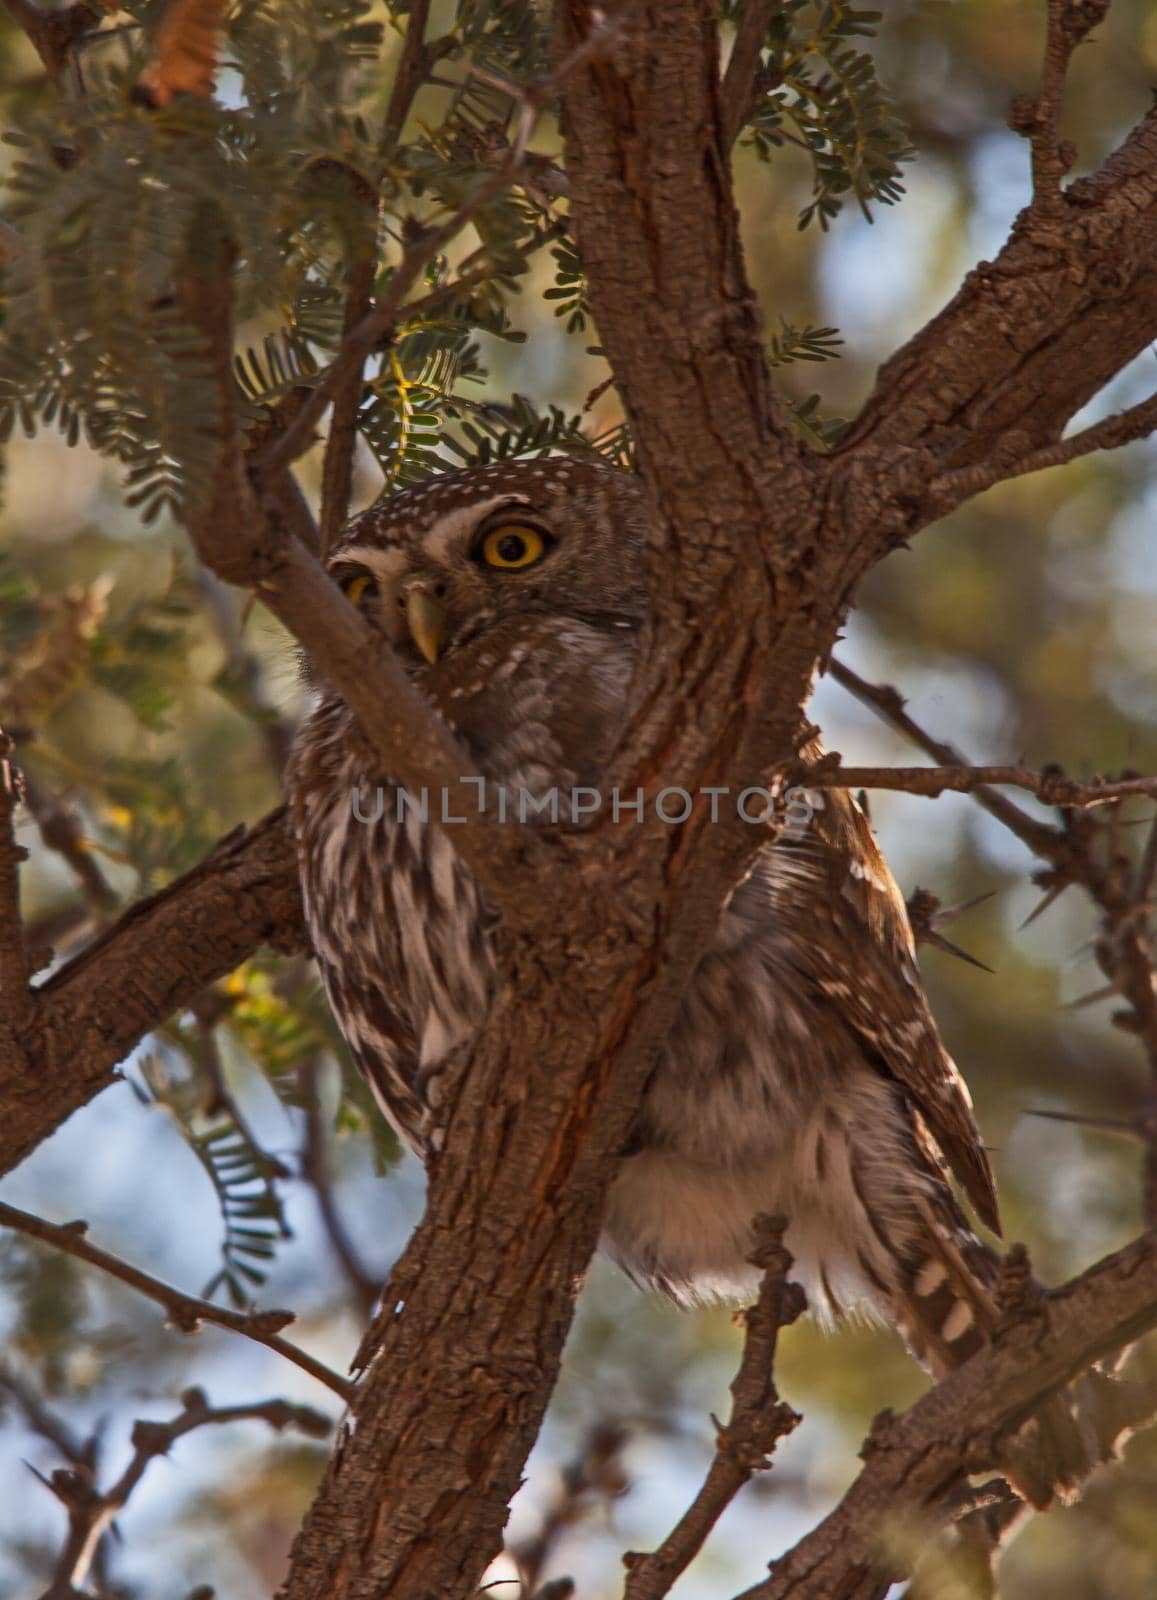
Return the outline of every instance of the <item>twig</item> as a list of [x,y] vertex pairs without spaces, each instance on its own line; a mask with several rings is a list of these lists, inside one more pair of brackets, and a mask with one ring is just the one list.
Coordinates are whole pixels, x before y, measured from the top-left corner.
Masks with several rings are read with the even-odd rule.
[[387,339],[404,307],[405,298],[427,264],[455,238],[479,211],[514,183],[521,172],[526,148],[540,114],[568,76],[605,48],[624,24],[621,14],[614,22],[595,25],[585,40],[552,72],[521,90],[519,125],[505,160],[442,225],[424,230],[406,248],[384,294],[346,337],[324,377],[314,385],[293,422],[257,463],[262,472],[272,472],[289,465],[310,446],[316,424],[352,373],[360,374],[365,361],[381,340]]
[[722,84],[721,95],[724,147],[729,150],[742,131],[761,95],[761,52],[766,42],[771,17],[780,9],[780,0],[747,0],[736,34]]
[[[906,713],[904,697],[891,685],[872,685],[838,660],[832,659],[827,670],[832,678],[941,764],[953,766],[969,765],[955,747],[930,735]],[[1000,821],[1035,852],[1051,859],[1051,850],[1064,839],[1060,830],[1048,824],[1039,822],[1006,797],[982,786],[973,791],[973,796],[981,806]]]
[[98,925],[107,919],[107,914],[118,905],[118,897],[101,870],[75,811],[63,800],[47,793],[25,775],[24,783],[26,804],[36,823],[44,845],[60,857],[68,867]]
[[[320,525],[320,553],[323,559],[334,545],[348,516],[358,433],[358,421],[362,395],[362,369],[352,366],[333,393],[331,414],[323,459]],[[351,245],[351,259],[348,268],[342,337],[352,332],[365,318],[371,305],[375,268],[373,249],[373,225],[364,230],[366,235]]]
[[23,239],[17,230],[5,220],[0,219],[0,266],[6,265],[16,259],[23,253],[24,247]]
[[96,1440],[92,1437],[82,1440],[52,1411],[36,1388],[8,1360],[0,1361],[0,1387],[12,1397],[31,1431],[49,1443],[63,1457],[75,1465],[84,1465],[95,1469]]
[[0,998],[3,1002],[2,1032],[6,1049],[19,1050],[21,1035],[31,1021],[35,1010],[35,1000],[29,985],[31,966],[25,940],[20,908],[19,866],[28,856],[28,851],[16,842],[14,817],[22,797],[20,780],[11,760],[11,741],[0,729]]
[[308,386],[298,385],[289,389],[261,418],[245,431],[244,456],[250,483],[267,517],[278,532],[287,537],[295,537],[316,556],[320,550],[320,535],[310,506],[294,474],[288,470],[267,474],[260,473],[257,462],[294,419],[308,397]]
[[100,1540],[126,1505],[155,1457],[166,1455],[178,1439],[197,1428],[246,1420],[261,1420],[279,1432],[291,1426],[313,1438],[325,1438],[331,1430],[330,1419],[311,1408],[276,1399],[217,1408],[210,1405],[202,1389],[190,1388],[181,1395],[182,1411],[168,1422],[137,1420],[130,1435],[134,1454],[120,1477],[105,1491],[97,1490],[91,1469],[79,1464],[53,1472],[46,1483],[68,1512],[68,1532],[45,1600],[71,1594],[86,1581]]
[[[99,1463],[99,1430],[82,1439],[53,1411],[37,1388],[9,1362],[0,1362],[0,1387],[10,1395],[30,1431],[50,1445],[63,1459],[95,1476]],[[99,1594],[104,1595],[110,1587],[106,1561],[107,1543],[101,1540],[93,1556],[93,1579]]]
[[1048,0],[1045,50],[1039,91],[1035,101],[1024,95],[1014,99],[1008,125],[1030,140],[1034,196],[1032,208],[1045,215],[1058,215],[1062,197],[1060,184],[1076,158],[1075,146],[1058,140],[1058,126],[1067,71],[1074,50],[1107,13],[1110,0]]
[[[1153,873],[1157,870],[1157,824],[1151,832],[1135,874],[1116,849],[1097,851],[1106,831],[1087,811],[1069,810],[1062,828],[1040,823],[994,789],[981,783],[972,791],[977,801],[1049,865],[1033,877],[1047,895],[1034,916],[1048,907],[1069,885],[1080,884],[1101,912],[1101,932],[1093,947],[1098,966],[1129,1006],[1112,1017],[1115,1025],[1140,1039],[1150,1066],[1151,1089],[1138,1118],[1138,1129],[1147,1146],[1144,1197],[1145,1219],[1157,1225],[1157,992],[1149,917]],[[959,751],[933,737],[907,714],[902,697],[889,685],[871,685],[840,663],[832,660],[829,670],[835,679],[938,761],[971,770]]]
[[480,185],[473,195],[442,227],[426,230],[406,248],[384,294],[354,328],[345,333],[341,347],[323,378],[312,387],[295,419],[257,464],[261,473],[273,473],[288,466],[311,446],[316,425],[329,405],[354,376],[359,380],[365,361],[380,342],[389,337],[403,309],[405,298],[425,267],[480,210],[514,181],[519,163],[513,157]]
[[[334,391],[323,465],[320,537],[309,547],[324,555],[332,545],[347,514],[358,430],[357,422],[361,396],[363,363],[352,365]],[[408,16],[403,45],[383,122],[382,147],[387,153],[397,142],[415,97],[439,48],[425,45],[431,0],[415,0]],[[370,312],[375,271],[377,192],[348,167],[341,167],[348,181],[367,192],[354,197],[365,202],[366,216],[360,219],[350,244],[342,335],[344,340],[356,330]],[[308,388],[292,391],[296,411],[308,398]]]
[[430,8],[430,0],[413,0],[407,21],[404,40],[389,98],[383,125],[383,146],[388,149],[395,145],[400,135],[415,96],[423,81],[429,62],[429,52],[425,44]]
[[[358,430],[358,418],[362,395],[362,370],[360,365],[349,369],[333,394],[330,420],[323,459],[320,523],[320,553],[323,559],[335,542],[348,514]],[[350,218],[345,231],[345,294],[342,331],[343,340],[361,324],[372,307],[378,210],[378,192],[358,173],[340,163],[326,163],[337,170],[349,197]]]
[[1087,807],[1138,797],[1157,798],[1157,775],[1085,782],[1070,779],[1058,771],[1046,770],[1038,772],[1017,766],[956,764],[932,767],[843,767],[836,755],[826,755],[817,763],[799,768],[800,781],[819,787],[882,789],[935,797],[946,791],[970,794],[993,785],[1013,786],[1031,792],[1041,803],[1058,807]]
[[[254,452],[246,441],[245,455],[249,478],[266,517],[279,536],[296,538],[307,550],[316,556],[321,550],[320,533],[314,515],[297,479],[291,471],[285,470],[270,474],[261,474],[251,465]],[[303,389],[299,392],[303,397],[309,392]]]
[[933,478],[928,488],[930,503],[934,505],[940,502],[951,506],[1000,482],[1070,462],[1089,453],[1120,447],[1148,436],[1157,428],[1157,396],[1150,397],[1067,438],[1011,459],[997,450],[983,462],[950,471]]
[[745,1312],[746,1336],[741,1364],[731,1385],[732,1405],[729,1423],[717,1427],[716,1454],[696,1498],[660,1546],[648,1555],[629,1553],[623,1558],[628,1570],[623,1600],[661,1600],[694,1558],[734,1496],[755,1472],[768,1469],[774,1446],[800,1423],[800,1415],[780,1400],[774,1381],[774,1362],[779,1329],[793,1323],[806,1307],[800,1286],[786,1281],[793,1259],[782,1243],[787,1220],[762,1216],[755,1220],[756,1247],[749,1259],[764,1272],[757,1303]]
[[[186,320],[202,335],[216,381],[218,454],[215,473],[187,512],[187,528],[197,555],[222,579],[254,590],[309,653],[318,670],[343,697],[387,771],[412,792],[432,791],[446,821],[460,824],[455,837],[459,853],[505,912],[526,921],[532,902],[526,889],[528,865],[543,862],[550,846],[530,830],[505,828],[480,806],[474,764],[446,722],[432,715],[428,701],[409,677],[388,642],[342,595],[304,545],[279,533],[263,515],[248,477],[241,440],[233,370],[232,290],[229,241],[219,233],[215,251],[208,252],[177,279],[177,297]],[[282,440],[283,446],[309,412],[315,390]],[[340,354],[329,375],[343,369]]]
[[293,727],[267,693],[264,669],[260,660],[243,642],[228,589],[215,575],[199,566],[196,580],[199,591],[207,607],[214,630],[226,654],[225,670],[228,680],[228,693],[236,698],[261,734],[271,773],[280,780],[292,745]]
[[44,11],[31,0],[3,0],[4,7],[15,23],[23,30],[39,56],[51,81],[59,88],[74,45],[85,34],[99,25],[102,16],[96,8],[84,3],[74,3],[58,11]]
[[205,1322],[226,1328],[262,1345],[292,1362],[348,1402],[353,1394],[353,1384],[297,1346],[280,1337],[280,1330],[296,1320],[292,1312],[281,1310],[239,1312],[187,1294],[87,1241],[87,1222],[55,1224],[0,1201],[0,1224],[29,1235],[99,1268],[164,1307],[169,1323],[182,1333],[197,1333]]
[[354,1246],[335,1202],[326,1156],[325,1130],[318,1090],[318,1080],[321,1064],[319,1056],[312,1055],[298,1068],[305,1119],[305,1140],[301,1155],[301,1176],[312,1188],[327,1237],[342,1268],[363,1318],[368,1321],[382,1287],[366,1269]]
[[572,1595],[575,1587],[564,1589],[567,1579],[557,1579],[542,1583],[542,1576],[559,1542],[599,1500],[609,1502],[625,1493],[628,1484],[621,1457],[630,1433],[617,1418],[603,1417],[595,1420],[585,1431],[578,1452],[560,1471],[558,1489],[543,1512],[534,1536],[506,1550],[517,1566],[523,1594],[541,1600],[553,1594]]
[[61,953],[62,946],[66,952],[78,941],[85,939],[94,931],[93,917],[89,909],[77,900],[59,909],[35,918],[26,924],[26,941],[33,960],[47,964]]

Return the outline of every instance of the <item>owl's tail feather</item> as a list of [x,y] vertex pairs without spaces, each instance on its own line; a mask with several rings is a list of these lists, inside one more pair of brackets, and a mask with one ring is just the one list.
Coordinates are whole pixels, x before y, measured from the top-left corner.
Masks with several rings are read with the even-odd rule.
[[[1000,1258],[969,1231],[954,1203],[929,1203],[921,1206],[925,1227],[904,1286],[893,1307],[899,1329],[913,1353],[937,1380],[949,1375],[986,1344],[999,1318],[995,1289],[1001,1266]],[[1067,1504],[1102,1455],[1088,1421],[1081,1416],[1078,1384],[1051,1398],[1005,1442],[999,1465],[1019,1494],[1040,1510],[1056,1499]]]

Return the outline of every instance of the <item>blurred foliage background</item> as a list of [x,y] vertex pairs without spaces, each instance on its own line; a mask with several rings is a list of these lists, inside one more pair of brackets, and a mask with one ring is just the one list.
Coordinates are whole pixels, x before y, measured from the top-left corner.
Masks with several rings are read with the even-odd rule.
[[[36,737],[20,753],[32,786],[24,908],[35,939],[65,957],[134,898],[171,880],[229,828],[275,805],[286,741],[305,704],[293,645],[268,617],[196,570],[168,511],[148,526],[124,504],[119,471],[88,448],[44,431],[10,439],[0,536],[1,705]],[[377,1120],[351,1074],[310,968],[261,956],[138,1050],[119,1085],[81,1112],[0,1188],[3,1198],[60,1220],[85,1216],[97,1241],[187,1289],[296,1309],[298,1339],[340,1370],[352,1356],[366,1304],[421,1212],[422,1174]],[[841,654],[861,674],[901,686],[917,719],[979,760],[1060,763],[1072,773],[1157,766],[1157,449],[1145,443],[993,490],[883,565],[865,586]],[[1041,1275],[1059,1281],[1125,1241],[1140,1227],[1141,1146],[1119,1131],[1036,1116],[1039,1110],[1128,1121],[1148,1092],[1141,1054],[1108,1023],[1111,1004],[1071,1007],[1101,982],[1088,947],[1096,920],[1077,889],[1025,929],[1039,897],[1028,852],[965,799],[875,795],[872,816],[904,890],[924,885],[949,903],[990,894],[951,931],[992,973],[926,949],[922,963],[942,1030],[971,1084],[1001,1182],[1007,1237],[1026,1240]],[[743,147],[736,160],[748,263],[769,327],[838,327],[838,359],[776,368],[785,393],[817,421],[855,415],[880,361],[945,303],[970,265],[995,253],[1028,193],[1028,149],[1004,125],[1010,97],[1035,88],[1044,29],[1041,0],[888,0],[873,53],[916,148],[903,203],[799,229],[812,195],[810,164],[796,148]],[[510,1524],[510,1545],[539,1580],[569,1573],[583,1600],[618,1594],[620,1551],[660,1539],[694,1491],[713,1447],[710,1412],[722,1414],[740,1337],[726,1309],[685,1315],[640,1296],[604,1262],[594,1264],[558,1393]],[[35,1475],[61,1464],[59,1445],[30,1423],[30,1394],[77,1440],[95,1434],[104,1477],[122,1466],[134,1417],[170,1415],[180,1389],[195,1381],[220,1405],[279,1393],[326,1407],[334,1398],[267,1353],[212,1329],[193,1342],[163,1328],[155,1308],[73,1261],[7,1234],[0,1238],[5,1351],[0,1372],[0,1592],[19,1600],[42,1592],[65,1517]],[[240,1425],[193,1434],[149,1472],[106,1555],[106,1594],[171,1600],[204,1583],[235,1600],[271,1594],[326,1449]],[[805,1322],[781,1338],[780,1390],[807,1420],[725,1518],[676,1593],[702,1600],[742,1588],[834,1502],[856,1471],[856,1447],[875,1411],[911,1402],[925,1381],[889,1331],[853,1326],[826,1337]],[[1142,1600],[1157,1593],[1157,1432],[1137,1439],[1077,1508],[1034,1520],[1009,1548],[1000,1574],[1006,1600]],[[1145,112],[1157,75],[1157,12],[1121,2],[1072,65],[1063,128],[1090,170]],[[574,415],[606,369],[548,298],[557,264],[541,256],[508,307],[525,343],[480,337],[491,375],[479,396],[520,393]],[[813,708],[828,743],[852,761],[912,761],[914,753],[834,685],[821,682]],[[0,31],[0,123],[20,126],[50,92],[24,38],[7,23]],[[1089,408],[1097,416],[1150,392],[1157,371],[1150,351]],[[382,492],[381,466],[364,446],[357,460],[356,505]],[[592,432],[618,423],[613,390],[592,407]],[[302,482],[316,500],[321,452],[302,463]],[[950,1572],[930,1581],[929,1594],[967,1595]]]

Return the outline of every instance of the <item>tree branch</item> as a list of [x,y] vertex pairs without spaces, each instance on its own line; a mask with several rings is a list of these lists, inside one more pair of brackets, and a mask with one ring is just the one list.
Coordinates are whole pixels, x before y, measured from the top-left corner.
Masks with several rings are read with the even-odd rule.
[[738,25],[723,81],[722,97],[723,138],[727,149],[733,145],[758,103],[762,91],[760,80],[762,61],[761,53],[766,41],[771,18],[780,10],[780,0],[747,0]]
[[749,1258],[764,1274],[757,1302],[744,1312],[746,1334],[741,1364],[731,1385],[732,1409],[727,1426],[717,1425],[716,1454],[698,1495],[660,1546],[648,1555],[629,1553],[623,1559],[629,1571],[622,1600],[662,1600],[697,1554],[735,1495],[757,1471],[766,1470],[778,1441],[794,1430],[802,1418],[780,1400],[774,1379],[774,1363],[779,1330],[795,1321],[805,1308],[804,1292],[786,1278],[793,1261],[782,1242],[787,1223],[783,1218],[758,1217],[754,1224],[756,1247]]
[[[316,669],[343,695],[386,773],[415,794],[434,792],[434,814],[456,824],[455,847],[499,905],[514,919],[525,914],[548,851],[540,834],[531,829],[504,827],[480,809],[474,763],[405,671],[385,637],[344,596],[304,545],[278,531],[263,517],[247,475],[238,423],[233,372],[232,293],[225,240],[215,231],[210,259],[191,264],[181,280],[178,297],[187,321],[203,335],[217,380],[219,455],[214,484],[186,513],[189,534],[199,558],[223,580],[252,588],[307,650]],[[324,387],[313,389],[271,456],[259,463],[262,476],[278,473],[286,463],[275,459]],[[356,331],[330,369],[330,376],[345,370],[351,348],[358,347]]]
[[[12,1364],[0,1361],[0,1387],[11,1396],[28,1429],[51,1446],[68,1463],[94,1477],[99,1464],[100,1429],[83,1438],[74,1433],[67,1423],[53,1411],[37,1388]],[[103,1539],[96,1542],[91,1561],[92,1575],[98,1594],[102,1595],[109,1590],[107,1563],[109,1541]]]
[[76,815],[70,806],[60,799],[44,792],[24,775],[25,802],[36,823],[45,847],[57,854],[68,867],[89,909],[95,918],[103,922],[118,902],[118,898],[103,874]]
[[569,1600],[575,1591],[572,1580],[564,1578],[541,1583],[543,1571],[561,1543],[600,1501],[607,1509],[629,1487],[621,1457],[630,1437],[630,1429],[617,1419],[596,1416],[589,1424],[573,1457],[563,1466],[559,1474],[557,1488],[541,1514],[538,1526],[529,1538],[507,1548],[506,1554],[515,1561],[524,1594],[539,1600],[548,1600],[555,1594],[558,1600]]
[[[354,1430],[334,1458],[296,1544],[284,1593],[288,1600],[345,1600],[371,1590],[381,1600],[425,1592],[469,1594],[500,1545],[505,1513],[552,1388],[581,1276],[599,1237],[602,1203],[649,1072],[724,898],[754,847],[750,829],[710,828],[701,817],[685,830],[643,827],[563,836],[559,881],[583,886],[562,917],[537,894],[537,922],[499,924],[499,976],[486,1031],[451,1100],[443,1147],[432,1165],[426,1217],[392,1275],[360,1354]],[[775,412],[750,291],[744,280],[719,122],[719,55],[712,17],[698,0],[643,0],[604,55],[592,12],[580,0],[560,7],[555,62],[592,57],[563,84],[570,196],[602,341],[628,385],[646,479],[670,542],[656,568],[656,639],[642,675],[640,722],[625,762],[638,781],[676,782],[762,770],[768,747],[789,760],[820,634],[835,618],[800,610],[787,573],[798,546],[775,512],[787,491],[806,491],[804,456]],[[771,560],[785,579],[770,623]],[[777,672],[770,709],[767,664],[774,644]],[[724,593],[739,593],[738,615],[718,603]]]
[[[744,1591],[739,1600],[878,1600],[905,1574],[909,1564],[887,1531],[912,1520],[931,1532],[952,1514],[951,1492],[964,1475],[991,1469],[1004,1440],[1047,1399],[1099,1360],[1115,1353],[1157,1325],[1157,1234],[1149,1234],[1104,1260],[1078,1278],[1003,1321],[990,1344],[898,1418],[888,1411],[877,1417],[863,1451],[865,1467],[836,1510],[772,1566],[770,1577]],[[1127,1423],[1117,1414],[1097,1428],[1104,1457]]]
[[996,459],[951,471],[934,478],[929,486],[930,502],[939,497],[950,507],[998,482],[1064,464],[1093,452],[1117,448],[1149,436],[1157,426],[1157,396],[1153,396],[1070,437],[1012,460]]
[[51,81],[60,86],[74,46],[83,35],[98,27],[101,19],[100,10],[81,1],[55,11],[45,11],[32,0],[3,0],[5,10],[26,35],[40,58]]
[[170,1325],[185,1334],[198,1333],[205,1322],[225,1328],[262,1345],[296,1365],[348,1402],[352,1393],[352,1384],[291,1342],[280,1337],[279,1330],[296,1320],[292,1312],[277,1310],[239,1312],[187,1294],[91,1243],[86,1236],[88,1223],[80,1222],[58,1225],[0,1201],[0,1224],[38,1239],[100,1269],[164,1307]]
[[[363,386],[363,363],[351,365],[333,391],[331,413],[323,460],[319,555],[325,560],[348,516]],[[326,164],[339,170],[343,187],[348,191],[351,215],[346,225],[345,261],[346,287],[342,329],[344,340],[366,319],[371,307],[376,265],[376,245],[378,206],[377,194],[360,175],[337,163]]]
[[0,729],[0,996],[4,1000],[0,1016],[0,1060],[20,1055],[22,1036],[33,1018],[34,1000],[29,984],[31,970],[24,935],[20,903],[19,866],[28,856],[27,850],[15,841],[15,813],[20,800],[19,780],[11,760],[11,742]]
[[[971,768],[971,763],[952,745],[926,732],[905,710],[905,701],[898,691],[890,685],[872,685],[838,660],[831,659],[826,670],[830,676],[943,766]],[[982,785],[971,792],[976,801],[1038,855],[1051,860],[1054,852],[1063,844],[1063,836],[1060,830],[1031,816],[1006,797]]]
[[313,1190],[319,1213],[329,1244],[341,1267],[362,1320],[368,1322],[380,1292],[380,1282],[371,1276],[355,1248],[336,1204],[327,1160],[326,1133],[319,1096],[319,1057],[311,1056],[298,1068],[299,1092],[304,1108],[305,1138],[300,1160],[301,1177]]
[[50,1408],[36,1388],[8,1360],[0,1360],[0,1388],[11,1395],[30,1430],[53,1446],[60,1455],[75,1465],[85,1465],[91,1468],[95,1465],[96,1442],[95,1435],[83,1440]]
[[278,1399],[212,1408],[202,1390],[190,1387],[181,1395],[182,1411],[165,1423],[138,1419],[132,1430],[133,1455],[118,1479],[104,1491],[97,1490],[90,1471],[80,1464],[53,1472],[47,1484],[68,1512],[68,1533],[54,1571],[52,1582],[42,1600],[70,1600],[87,1578],[99,1543],[141,1482],[152,1460],[167,1454],[179,1438],[199,1427],[222,1425],[242,1420],[262,1420],[279,1433],[290,1426],[314,1439],[325,1438],[331,1430],[330,1419],[310,1408]]
[[[880,369],[875,391],[832,459],[834,508],[842,519],[863,520],[869,545],[882,553],[976,492],[977,478],[948,476],[984,464],[978,486],[995,481],[988,465],[999,462],[1003,475],[1014,475],[1025,461],[1051,465],[1064,428],[1075,413],[1157,336],[1157,108],[1153,108],[1095,174],[1072,183],[1059,194],[1056,217],[1027,208],[994,262],[980,262],[947,307]],[[1067,12],[1087,14],[1087,7],[1070,5]],[[873,505],[881,521],[868,526]]]
[[199,864],[166,889],[130,907],[114,925],[34,991],[35,1022],[21,1037],[19,1051],[0,1065],[0,1087],[6,1112],[0,1128],[0,1171],[9,1171],[75,1110],[116,1079],[116,1067],[143,1036],[266,943],[287,951],[307,947],[294,852],[283,809],[248,830],[234,830]]
[[834,752],[813,763],[801,765],[795,777],[808,786],[854,789],[884,789],[931,797],[950,791],[970,794],[994,785],[1012,786],[1029,791],[1044,804],[1060,807],[1090,807],[1137,797],[1157,798],[1157,776],[1078,781],[1051,770],[1037,772],[1018,766],[957,764],[932,767],[845,767]]
[[407,22],[403,44],[389,98],[383,126],[383,145],[388,151],[397,143],[415,97],[423,82],[428,66],[428,53],[425,42],[430,10],[430,0],[412,0]]
[[1020,96],[1014,101],[1008,124],[1030,140],[1035,212],[1053,218],[1061,213],[1061,183],[1077,156],[1073,145],[1059,141],[1058,129],[1065,80],[1073,51],[1108,12],[1110,0],[1047,0],[1046,40],[1040,88],[1035,101]]

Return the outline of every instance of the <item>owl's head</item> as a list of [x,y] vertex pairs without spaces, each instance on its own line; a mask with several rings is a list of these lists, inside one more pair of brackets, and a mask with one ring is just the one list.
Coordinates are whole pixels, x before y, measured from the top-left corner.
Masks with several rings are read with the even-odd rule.
[[615,469],[566,457],[497,464],[449,474],[386,498],[351,523],[329,556],[328,568],[347,596],[388,636],[406,663],[425,677],[429,664],[450,665],[455,655],[491,634],[507,637],[532,632],[540,619],[569,620],[586,628],[639,631],[645,615],[644,552],[645,499],[638,479]]

